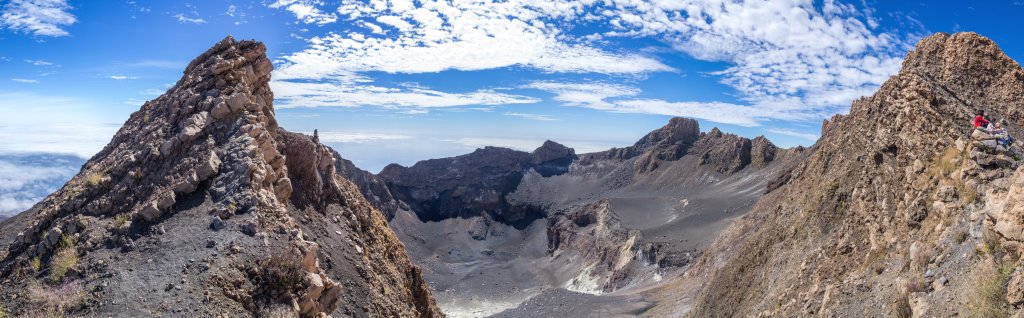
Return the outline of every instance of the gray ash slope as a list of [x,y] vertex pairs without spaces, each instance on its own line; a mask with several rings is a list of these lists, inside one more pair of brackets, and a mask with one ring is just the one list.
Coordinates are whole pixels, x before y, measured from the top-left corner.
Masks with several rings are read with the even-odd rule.
[[129,119],[102,151],[86,162],[81,171],[63,187],[26,212],[0,222],[0,243],[9,248],[0,253],[0,303],[8,313],[21,316],[246,316],[359,317],[363,316],[416,317],[442,316],[418,268],[410,263],[405,250],[380,214],[349,181],[336,174],[334,151],[319,143],[316,137],[286,132],[276,124],[269,82],[272,66],[261,43],[226,38],[190,63],[178,83],[163,95],[147,103]]
[[696,120],[674,117],[667,125],[644,136],[632,146],[595,153],[577,154],[571,149],[550,140],[531,153],[489,146],[463,156],[422,161],[410,167],[390,165],[377,175],[363,171],[340,159],[337,169],[358,185],[365,196],[389,216],[391,225],[407,247],[414,262],[422,266],[442,308],[452,316],[484,316],[520,306],[534,306],[504,313],[557,314],[537,305],[554,301],[546,297],[582,298],[631,305],[613,308],[630,308],[631,313],[643,312],[645,307],[636,308],[636,295],[623,295],[658,284],[663,276],[683,270],[718,233],[735,218],[743,215],[768,188],[768,183],[804,154],[802,149],[779,149],[764,138],[747,139],[715,129],[701,133]]

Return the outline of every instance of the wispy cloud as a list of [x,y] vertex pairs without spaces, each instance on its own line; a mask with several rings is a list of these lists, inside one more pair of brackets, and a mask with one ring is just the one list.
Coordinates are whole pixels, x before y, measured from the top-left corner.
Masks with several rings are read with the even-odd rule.
[[508,94],[490,90],[481,90],[465,93],[450,93],[422,88],[388,88],[369,85],[346,84],[340,83],[318,83],[283,81],[274,81],[270,84],[275,92],[276,106],[280,108],[309,107],[346,107],[375,106],[395,108],[449,107],[473,105],[496,105],[537,103],[538,99],[526,96]]
[[[623,49],[613,45],[617,39],[650,39],[669,44],[675,53],[706,61],[723,62],[729,66],[710,74],[737,91],[737,100],[707,102],[642,98],[643,103],[609,103],[609,99],[641,98],[636,90],[605,84],[585,90],[554,87],[555,83],[533,83],[534,88],[555,92],[555,99],[570,105],[621,111],[635,111],[665,113],[691,113],[745,125],[757,125],[767,120],[814,120],[844,111],[852,100],[870,93],[899,68],[901,57],[910,46],[901,37],[881,30],[870,9],[833,1],[753,1],[701,0],[688,2],[613,0],[606,1],[534,0],[499,2],[426,2],[402,1],[374,2],[345,1],[338,7],[316,0],[280,0],[271,4],[275,9],[298,5],[306,12],[338,12],[354,30],[308,38],[309,48],[283,57],[275,74],[279,81],[305,83],[366,83],[371,72],[400,73],[428,73],[449,70],[474,71],[518,66],[546,73],[593,73],[617,76],[631,76],[675,70],[654,56],[671,53]],[[712,116],[711,111],[744,111],[750,115]],[[306,15],[291,11],[302,21]],[[584,24],[591,33],[580,31]]]
[[150,96],[157,96],[162,94],[166,91],[158,89],[157,89],[145,89],[139,92],[139,93],[143,95]]
[[40,82],[39,81],[34,79],[29,79],[15,78],[10,79],[15,82],[31,84],[35,84]]
[[113,75],[108,77],[111,79],[118,80],[131,80],[138,79],[138,77],[133,76],[117,75]]
[[194,13],[192,16],[187,16],[183,13],[177,13],[171,17],[173,17],[177,19],[179,23],[200,24],[208,23],[207,21],[201,17]]
[[770,133],[772,133],[789,136],[801,138],[813,141],[817,140],[820,136],[817,134],[801,132],[795,130],[789,129],[774,128],[766,130]]
[[25,62],[31,64],[35,66],[51,66],[54,64],[52,63],[47,61],[41,60],[36,60],[26,59]]
[[[329,131],[320,131],[318,134],[321,142],[342,143],[364,143],[382,141],[389,141],[410,139],[412,137],[408,135],[381,133],[357,132]],[[312,135],[312,132],[307,132],[307,134]]]
[[607,100],[612,98],[616,98],[634,96],[640,93],[639,89],[634,87],[623,85],[598,82],[584,82],[580,83],[570,82],[537,81],[521,86],[521,88],[536,89],[546,91],[555,94],[554,100],[563,102],[569,106],[580,106],[594,108],[608,108],[613,106]]
[[236,25],[240,25],[248,22],[247,17],[248,14],[243,10],[234,5],[229,5],[226,12],[223,14],[230,17],[235,20],[234,23]]
[[336,22],[338,18],[336,14],[332,12],[325,12],[319,9],[316,5],[321,5],[323,1],[315,0],[278,0],[268,5],[272,8],[283,8],[295,15],[297,19],[307,24],[312,24],[323,25]]
[[559,120],[553,117],[553,116],[541,114],[523,113],[512,112],[508,112],[503,115],[517,117],[526,119],[542,121],[556,121]]
[[77,22],[76,17],[69,12],[72,8],[66,0],[10,0],[0,11],[0,26],[14,31],[37,36],[46,36],[57,37],[70,35],[64,28]]

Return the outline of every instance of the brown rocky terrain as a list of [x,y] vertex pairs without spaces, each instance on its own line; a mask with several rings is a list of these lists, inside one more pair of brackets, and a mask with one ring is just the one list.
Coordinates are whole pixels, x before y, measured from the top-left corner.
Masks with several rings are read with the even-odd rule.
[[[1017,167],[1020,150],[1011,151],[997,146],[983,134],[973,133],[969,122],[977,110],[984,110],[994,118],[1006,118],[1013,136],[1019,136],[1024,119],[1024,70],[989,39],[973,33],[939,34],[922,39],[905,60],[901,72],[888,80],[874,95],[856,100],[847,115],[836,116],[822,124],[822,137],[794,166],[773,182],[773,190],[760,199],[750,212],[734,223],[710,246],[680,283],[657,290],[663,302],[647,313],[654,315],[675,315],[685,312],[694,317],[883,317],[1018,316],[1022,314],[1022,224],[1021,194],[1024,171]],[[686,283],[700,284],[694,299],[689,298]]]
[[285,132],[276,124],[269,82],[272,66],[261,43],[226,38],[190,63],[176,86],[135,112],[102,151],[93,157],[71,181],[31,209],[0,223],[0,242],[9,247],[0,254],[0,303],[5,311],[16,316],[228,316],[317,317],[332,316],[432,317],[441,315],[419,269],[412,264],[382,214],[367,202],[353,184],[336,174],[336,154],[313,137]]

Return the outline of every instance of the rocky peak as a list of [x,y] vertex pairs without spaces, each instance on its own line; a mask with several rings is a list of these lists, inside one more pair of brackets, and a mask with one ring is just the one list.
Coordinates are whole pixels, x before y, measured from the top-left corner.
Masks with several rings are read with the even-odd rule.
[[678,145],[682,148],[687,148],[700,137],[701,133],[699,128],[699,124],[695,119],[680,117],[675,117],[670,120],[668,124],[646,135],[633,145],[634,151],[641,152],[653,147],[674,145]]
[[553,141],[547,139],[540,148],[539,147],[532,152],[532,155],[535,163],[541,163],[566,158],[575,157],[575,150]]
[[[292,205],[323,210],[325,199],[340,204],[358,204],[358,198],[340,188],[334,168],[333,151],[307,137],[280,130],[275,118],[269,81],[273,67],[261,42],[236,40],[229,36],[192,61],[175,86],[134,113],[103,150],[88,161],[77,176],[30,211],[33,219],[9,247],[1,263],[4,276],[33,270],[32,262],[52,259],[57,250],[73,245],[83,264],[109,264],[122,273],[113,286],[133,286],[146,271],[132,271],[135,258],[155,258],[154,273],[174,272],[180,257],[202,257],[203,249],[190,249],[198,235],[209,237],[206,247],[231,245],[236,258],[209,258],[204,282],[193,285],[187,294],[204,295],[207,287],[224,287],[225,279],[237,279],[222,298],[207,298],[202,304],[219,301],[221,308],[229,311],[243,308],[254,314],[273,306],[282,305],[305,317],[333,314],[340,304],[342,289],[320,265],[318,244],[308,240],[290,212]],[[261,267],[295,261],[297,278],[288,278],[292,285],[274,283]],[[111,262],[108,255],[111,246],[130,254],[155,249],[154,245],[186,248],[130,257],[124,262]],[[368,221],[360,228],[349,228],[357,242],[367,235],[357,231],[375,231],[372,236],[391,235],[387,227]],[[81,277],[81,284],[108,286],[96,272]],[[427,316],[437,313],[428,291],[426,295],[410,294],[421,298]],[[419,280],[415,269],[393,274],[399,281]],[[98,308],[116,316],[138,316],[138,312],[118,312],[116,308]],[[409,267],[405,254],[388,256],[396,260],[406,260],[391,269]],[[161,276],[156,276],[150,284],[166,284]],[[199,228],[184,228],[182,224],[202,224]],[[247,275],[238,272],[245,268],[253,269]],[[296,186],[301,188],[297,196],[292,196]],[[410,286],[421,293],[423,286]],[[389,308],[399,313],[407,308]],[[285,258],[272,264],[274,257]],[[294,184],[290,176],[300,178]],[[385,248],[393,250],[395,242]],[[113,288],[113,294],[124,292]],[[221,231],[227,227],[237,231]]]

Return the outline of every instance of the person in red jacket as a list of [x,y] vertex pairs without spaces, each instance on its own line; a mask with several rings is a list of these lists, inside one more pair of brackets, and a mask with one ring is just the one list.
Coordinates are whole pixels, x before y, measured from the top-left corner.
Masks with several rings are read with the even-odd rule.
[[989,121],[984,118],[985,114],[984,111],[979,111],[977,115],[975,117],[973,121],[974,128],[985,128],[989,125]]

